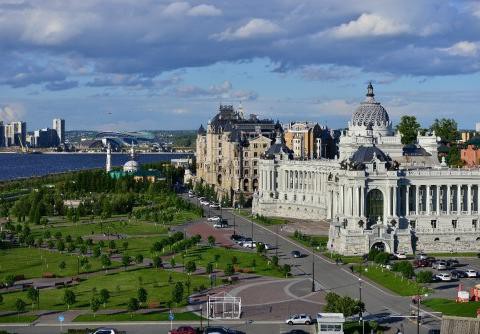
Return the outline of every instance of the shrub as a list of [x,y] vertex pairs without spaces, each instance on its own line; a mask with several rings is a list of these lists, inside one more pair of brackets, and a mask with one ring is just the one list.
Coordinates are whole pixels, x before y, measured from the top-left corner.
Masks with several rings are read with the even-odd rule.
[[430,283],[433,275],[431,271],[425,270],[426,271],[421,271],[416,274],[416,281],[419,283]]
[[408,261],[395,262],[392,268],[393,271],[400,272],[404,277],[409,279],[413,277],[414,273],[414,270],[412,264]]
[[374,258],[374,262],[380,264],[386,265],[389,261],[390,254],[385,252],[378,252],[375,256]]

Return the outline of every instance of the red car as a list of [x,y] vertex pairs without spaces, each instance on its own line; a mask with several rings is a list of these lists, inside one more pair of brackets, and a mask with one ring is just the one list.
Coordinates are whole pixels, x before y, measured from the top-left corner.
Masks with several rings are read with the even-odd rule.
[[187,326],[182,326],[175,329],[174,329],[168,332],[170,334],[197,334],[197,332],[194,328]]
[[426,260],[415,260],[413,264],[415,268],[424,267],[430,267],[431,265],[430,261]]

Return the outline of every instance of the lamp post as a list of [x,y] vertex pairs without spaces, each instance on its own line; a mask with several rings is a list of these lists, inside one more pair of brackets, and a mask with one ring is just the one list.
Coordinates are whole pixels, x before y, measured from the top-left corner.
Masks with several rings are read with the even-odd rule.
[[[421,297],[422,297],[420,294],[420,287],[418,287],[417,294],[417,318],[416,316],[417,324],[417,334],[421,333],[420,332],[420,309]],[[423,295],[426,297],[428,297],[428,294]]]
[[311,291],[314,292],[315,292],[315,261],[314,250],[312,246],[312,284]]
[[275,256],[279,257],[278,256],[278,224],[276,224],[276,228],[275,239],[276,237],[275,244]]
[[203,328],[203,305],[200,305],[200,310],[201,314],[200,321],[200,330],[204,329]]
[[233,234],[236,235],[236,229],[235,214],[235,208],[234,206],[232,214],[233,216]]
[[253,221],[252,219],[251,226],[251,237],[252,241],[251,244],[251,248],[253,248],[253,232],[254,228]]
[[360,312],[359,317],[360,321],[363,321],[363,317],[362,304],[362,280],[359,276],[358,280],[359,284],[359,294],[360,308]]

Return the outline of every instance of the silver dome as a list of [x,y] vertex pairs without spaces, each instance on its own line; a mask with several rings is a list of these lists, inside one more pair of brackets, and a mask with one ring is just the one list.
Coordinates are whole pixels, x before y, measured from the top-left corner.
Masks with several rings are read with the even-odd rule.
[[139,170],[139,166],[138,162],[134,160],[130,160],[125,163],[123,167],[123,171],[129,173],[134,173],[138,171]]
[[382,105],[374,99],[373,87],[371,83],[368,85],[367,98],[360,105],[352,115],[351,124],[354,126],[367,126],[371,127],[388,126],[390,121],[388,113]]

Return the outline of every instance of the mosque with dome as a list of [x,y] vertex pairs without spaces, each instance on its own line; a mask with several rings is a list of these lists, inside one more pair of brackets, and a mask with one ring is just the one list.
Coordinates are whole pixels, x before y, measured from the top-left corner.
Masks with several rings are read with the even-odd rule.
[[321,220],[329,222],[329,237],[328,248],[332,251],[346,255],[361,255],[374,248],[392,252],[453,252],[478,251],[480,246],[479,205],[480,169],[449,168],[444,161],[438,162],[438,140],[435,133],[418,134],[416,144],[402,145],[400,133],[394,131],[387,111],[375,98],[373,87],[369,83],[365,99],[354,112],[346,130],[342,131],[339,139],[337,156],[333,159],[321,158],[306,160],[295,160],[280,133],[259,162],[259,184],[252,201],[253,213],[260,215],[286,217],[316,221]]

